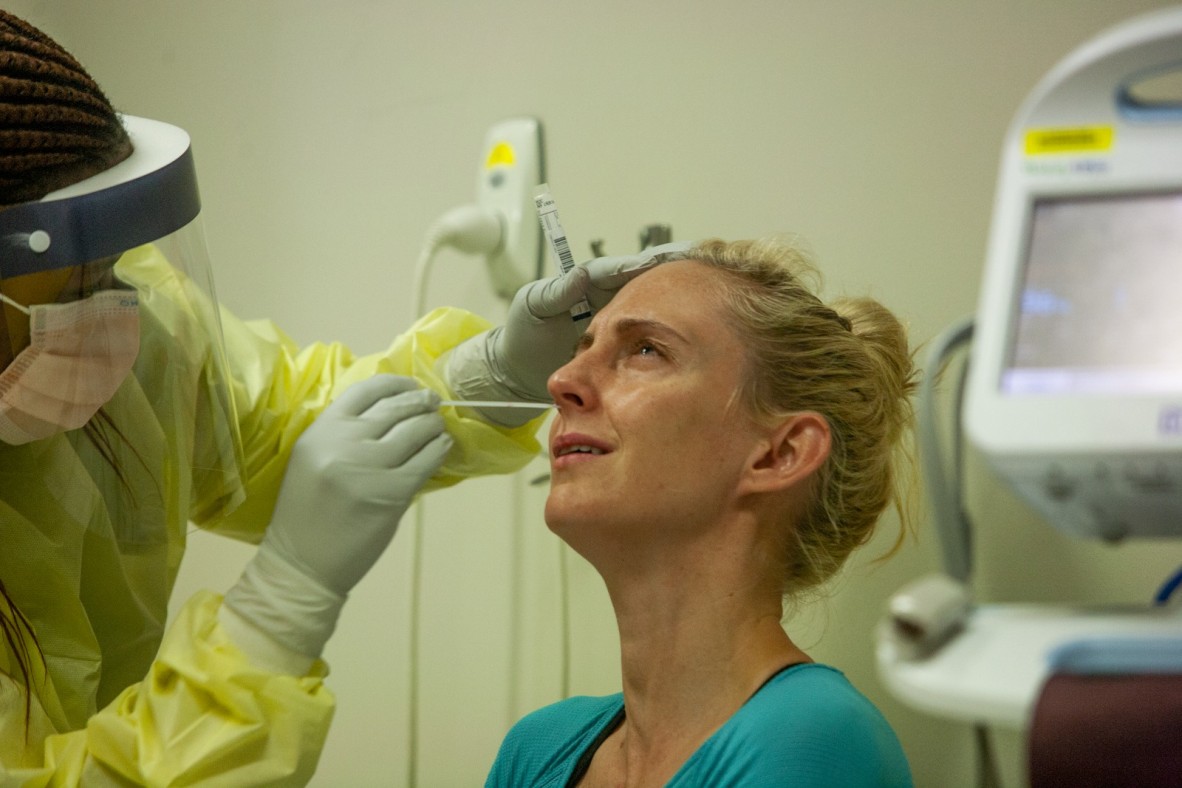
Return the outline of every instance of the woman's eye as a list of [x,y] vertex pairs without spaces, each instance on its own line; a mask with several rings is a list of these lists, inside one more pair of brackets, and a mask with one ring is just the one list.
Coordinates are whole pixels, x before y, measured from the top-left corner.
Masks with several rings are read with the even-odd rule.
[[650,356],[659,357],[663,355],[662,351],[654,344],[650,342],[638,342],[635,348],[635,354],[643,356]]

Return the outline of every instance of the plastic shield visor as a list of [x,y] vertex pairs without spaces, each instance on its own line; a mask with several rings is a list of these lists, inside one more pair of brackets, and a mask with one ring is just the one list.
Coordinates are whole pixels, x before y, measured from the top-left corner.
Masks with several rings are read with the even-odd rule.
[[[76,321],[88,330],[68,329],[77,336],[77,349],[56,347],[52,367],[43,358],[37,362],[42,379],[59,381],[52,395],[70,404],[97,394],[81,390],[108,371],[119,352],[101,334],[127,334],[127,321],[113,327],[110,317],[94,318],[113,301],[138,301],[139,345],[133,367],[117,393],[154,403],[156,420],[198,419],[185,425],[161,424],[163,428],[209,436],[216,445],[197,451],[212,473],[226,475],[225,497],[237,481],[242,450],[230,390],[226,355],[210,266],[199,217],[200,201],[188,134],[176,126],[126,115],[123,120],[134,147],[129,158],[101,173],[50,194],[40,201],[20,204],[0,211],[0,292],[6,297],[0,329],[0,369],[19,364],[29,353],[30,329],[53,312],[58,323]],[[126,403],[113,402],[102,411],[127,412]],[[75,302],[97,302],[94,309]],[[13,304],[23,305],[33,313],[24,313]]]

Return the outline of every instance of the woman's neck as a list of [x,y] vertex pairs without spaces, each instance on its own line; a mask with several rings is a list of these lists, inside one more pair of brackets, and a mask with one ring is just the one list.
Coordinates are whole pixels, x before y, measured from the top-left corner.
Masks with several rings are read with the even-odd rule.
[[682,705],[699,712],[718,701],[732,713],[774,672],[784,665],[809,659],[789,638],[780,624],[781,609],[778,598],[753,599],[752,588],[712,583],[705,577],[696,582],[672,587],[658,582],[612,593],[620,636],[623,686],[630,719],[646,708],[675,710]]
[[636,779],[639,770],[662,785],[707,738],[735,713],[766,680],[785,665],[809,660],[808,656],[791,642],[780,623],[781,605],[777,586],[773,582],[753,583],[751,579],[766,574],[766,567],[754,566],[750,558],[734,552],[733,544],[727,554],[709,549],[662,550],[660,560],[642,568],[631,562],[626,571],[603,573],[615,608],[621,643],[621,664],[626,714],[625,723],[604,745],[606,759],[625,769],[628,784],[646,784],[646,778]]

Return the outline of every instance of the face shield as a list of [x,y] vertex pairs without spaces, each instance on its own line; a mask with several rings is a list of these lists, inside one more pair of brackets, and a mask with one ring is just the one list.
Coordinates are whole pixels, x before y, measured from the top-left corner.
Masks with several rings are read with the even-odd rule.
[[168,124],[125,116],[134,153],[110,169],[35,201],[0,210],[0,473],[0,575],[14,600],[37,622],[38,639],[56,695],[54,718],[60,729],[75,729],[131,682],[141,679],[160,643],[171,589],[183,554],[189,522],[218,518],[243,501],[242,453],[223,336],[199,214],[197,182],[187,133]]
[[105,171],[34,201],[0,211],[0,442],[19,446],[102,421],[118,429],[105,412],[124,388],[139,388],[165,420],[183,415],[217,422],[201,426],[220,444],[207,459],[212,469],[236,467],[240,452],[212,277],[199,218],[200,202],[188,135],[176,126],[126,115],[123,120],[134,149],[128,158]]

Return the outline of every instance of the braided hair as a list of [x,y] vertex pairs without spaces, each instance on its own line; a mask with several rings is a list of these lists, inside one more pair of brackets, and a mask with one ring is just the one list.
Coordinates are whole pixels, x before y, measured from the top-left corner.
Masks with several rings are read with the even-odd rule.
[[0,208],[39,199],[46,194],[106,170],[129,156],[133,147],[116,113],[99,86],[69,53],[36,27],[0,9]]

